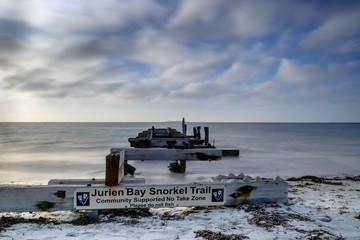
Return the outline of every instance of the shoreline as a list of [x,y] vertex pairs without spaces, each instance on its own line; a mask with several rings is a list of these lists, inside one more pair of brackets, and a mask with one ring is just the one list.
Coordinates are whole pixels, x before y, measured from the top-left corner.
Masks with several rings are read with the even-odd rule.
[[84,239],[87,235],[94,239],[174,239],[214,239],[219,238],[230,239],[360,239],[360,176],[340,178],[324,178],[312,176],[302,176],[304,177],[287,179],[289,185],[288,204],[244,204],[238,207],[204,207],[163,208],[144,210],[116,210],[101,213],[98,221],[84,217],[82,212],[77,211],[22,213],[1,213],[0,238],[5,239],[48,239],[62,239],[71,237],[71,239]]

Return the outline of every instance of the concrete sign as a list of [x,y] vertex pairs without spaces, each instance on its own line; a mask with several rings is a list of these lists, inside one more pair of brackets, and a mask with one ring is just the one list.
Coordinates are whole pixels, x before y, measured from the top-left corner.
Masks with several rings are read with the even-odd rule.
[[225,185],[198,185],[195,184],[191,185],[146,186],[122,187],[103,187],[99,188],[95,187],[79,188],[75,189],[74,194],[74,205],[75,209],[105,209],[128,208],[154,208],[173,207],[196,206],[207,206],[224,205],[226,198],[226,189]]

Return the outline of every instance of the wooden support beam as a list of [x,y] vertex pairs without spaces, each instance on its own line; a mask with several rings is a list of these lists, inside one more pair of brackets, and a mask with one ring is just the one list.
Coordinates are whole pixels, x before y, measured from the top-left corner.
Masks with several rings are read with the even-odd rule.
[[[171,149],[157,148],[141,149],[125,148],[125,160],[159,160],[170,161],[185,160],[196,161],[194,160],[206,161],[221,160],[222,152],[221,150],[215,149]],[[118,148],[112,148],[110,153],[114,153],[122,151],[124,149]]]
[[240,150],[238,149],[221,149],[222,153],[222,156],[239,156],[240,154]]

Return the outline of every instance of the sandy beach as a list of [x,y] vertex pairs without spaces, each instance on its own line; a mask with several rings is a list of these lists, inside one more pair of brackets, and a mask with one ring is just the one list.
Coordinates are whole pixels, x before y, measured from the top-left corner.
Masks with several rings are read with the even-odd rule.
[[314,177],[288,178],[289,187],[288,204],[244,204],[238,207],[177,208],[167,208],[101,212],[97,221],[84,216],[84,212],[78,211],[19,213],[1,213],[0,238],[5,239],[155,239],[307,239],[360,239],[360,177],[355,177],[326,179]]

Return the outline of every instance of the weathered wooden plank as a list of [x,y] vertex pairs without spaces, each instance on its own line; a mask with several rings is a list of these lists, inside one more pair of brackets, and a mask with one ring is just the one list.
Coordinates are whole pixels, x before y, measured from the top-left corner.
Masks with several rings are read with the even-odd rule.
[[4,186],[0,187],[0,212],[22,212],[45,211],[52,211],[73,210],[73,204],[74,186],[66,186],[44,185],[39,185],[37,186]]
[[[91,185],[104,185],[105,183],[105,179],[98,179],[94,180],[90,179],[53,179],[48,182],[48,185],[81,185],[86,186],[90,184]],[[120,183],[135,184],[144,184],[145,182],[145,178],[137,178],[126,176],[125,176],[121,179]]]
[[[74,210],[74,192],[75,188],[83,188],[84,185],[39,185],[37,186],[0,186],[0,212],[20,212],[43,211],[49,211]],[[240,205],[244,203],[257,203],[272,202],[287,203],[288,185],[284,180],[249,180],[245,178],[243,180],[237,179],[228,178],[215,180],[214,182],[207,182],[184,184],[120,184],[121,187],[136,187],[141,186],[145,187],[164,186],[208,186],[225,184],[226,188],[226,200],[225,205],[231,206],[236,205]],[[107,187],[104,185],[97,185],[97,187]],[[116,189],[115,186],[110,189]]]
[[226,205],[240,205],[243,203],[259,203],[270,202],[287,203],[288,199],[288,183],[282,179],[278,177],[273,180],[271,179],[262,180],[262,179],[258,177],[254,179],[248,176],[244,176],[243,174],[236,176],[233,174],[229,174],[229,176],[222,176],[220,175],[210,179],[214,183],[221,183],[226,184],[227,188],[227,198]]
[[[169,149],[157,148],[141,149],[125,148],[125,160],[161,160],[168,161],[181,160],[185,160],[196,161],[194,160],[206,161],[221,160],[222,151],[217,149]],[[122,148],[111,148],[111,153],[118,152],[124,150]]]
[[259,203],[270,202],[287,203],[288,188],[288,184],[284,181],[280,182],[271,181],[261,182],[239,182],[238,183],[234,182],[230,184],[227,184],[227,205],[233,205],[235,206],[240,205],[243,203]]
[[104,185],[105,183],[105,179],[51,179],[48,183],[48,185],[85,185],[85,186],[89,184],[94,185]]

